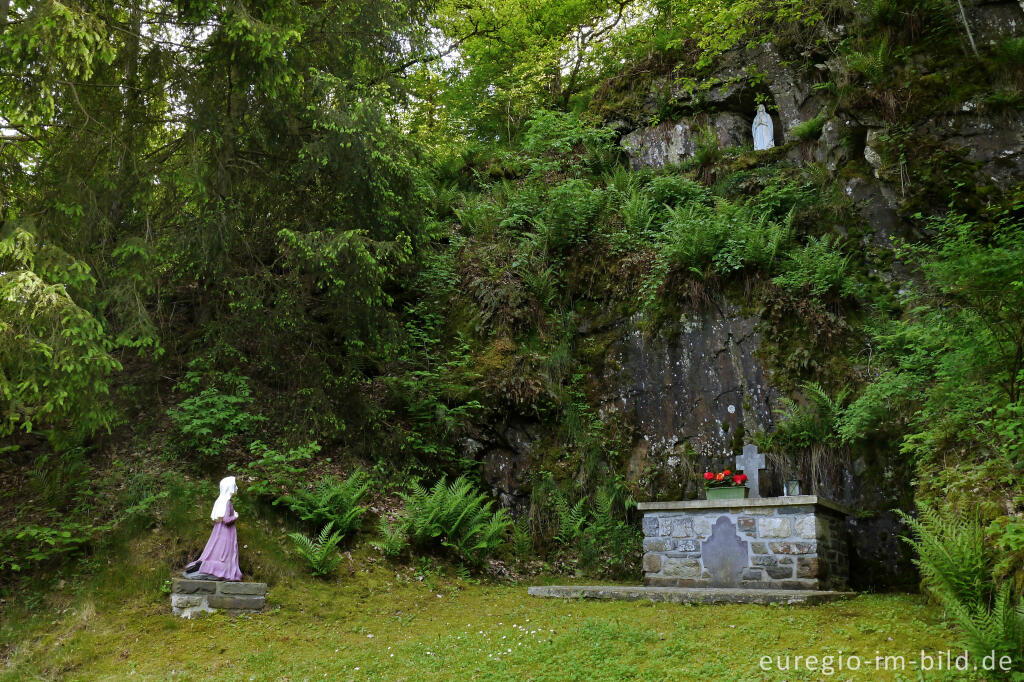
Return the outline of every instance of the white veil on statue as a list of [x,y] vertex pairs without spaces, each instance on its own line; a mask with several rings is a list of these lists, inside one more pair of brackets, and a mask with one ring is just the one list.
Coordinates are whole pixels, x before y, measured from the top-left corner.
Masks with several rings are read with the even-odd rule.
[[211,513],[211,519],[216,520],[223,517],[226,513],[227,505],[233,494],[237,492],[235,477],[230,476],[222,479],[219,484],[220,494],[213,506]]

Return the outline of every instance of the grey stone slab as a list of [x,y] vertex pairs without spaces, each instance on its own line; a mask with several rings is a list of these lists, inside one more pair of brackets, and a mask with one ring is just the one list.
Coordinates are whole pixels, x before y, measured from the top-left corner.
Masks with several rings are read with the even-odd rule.
[[231,595],[253,595],[264,596],[267,591],[267,583],[243,582],[222,582],[217,584],[217,593]]
[[788,538],[792,533],[792,523],[790,518],[784,517],[762,517],[758,519],[758,536],[762,538]]
[[813,506],[807,505],[808,506],[799,505],[795,506],[789,506],[783,507],[778,510],[778,513],[783,515],[802,514],[809,514],[814,512]]
[[694,526],[693,519],[684,517],[680,518],[675,518],[671,520],[672,525],[671,536],[675,538],[688,538],[694,536]]
[[194,580],[182,578],[174,578],[172,582],[172,587],[171,592],[175,594],[215,594],[218,581],[200,580]]
[[686,539],[682,539],[675,542],[676,551],[692,553],[699,551],[698,541]]
[[817,549],[816,543],[812,542],[771,542],[769,544],[771,551],[777,554],[812,554],[816,553]]
[[814,515],[808,515],[794,520],[795,534],[804,539],[815,539],[821,537],[824,539],[828,537],[828,524],[824,522],[819,522]]
[[658,517],[651,515],[644,515],[642,522],[642,528],[644,536],[654,536],[658,535],[659,529],[659,521]]
[[[678,580],[675,578],[671,578],[660,576],[645,576],[644,580],[645,586],[660,587],[678,587]],[[539,595],[543,597],[547,595]]]
[[764,568],[769,577],[773,579],[788,579],[793,577],[793,566],[775,565],[777,566],[769,566]]
[[756,604],[817,604],[851,597],[853,593],[799,589],[793,590],[730,588],[699,588],[636,586],[537,586],[527,589],[530,596],[552,598],[666,602],[685,604],[743,603]]
[[673,539],[666,537],[645,537],[643,541],[643,550],[650,552],[662,552],[671,550],[675,544]]
[[179,609],[198,606],[205,605],[206,599],[206,595],[188,594],[171,594],[171,604],[173,608]]
[[693,559],[671,558],[665,558],[662,562],[662,567],[661,574],[667,577],[686,578],[695,578],[700,575],[701,569],[699,560]]
[[748,543],[740,538],[736,531],[736,527],[727,516],[722,516],[715,522],[710,538],[702,543],[701,550],[704,567],[710,574],[710,579],[713,585],[721,587],[738,585],[742,571],[748,566]]
[[818,557],[799,557],[797,567],[797,578],[816,578],[823,577],[821,574],[821,565]]
[[211,595],[208,599],[208,603],[211,608],[218,609],[246,610],[253,611],[262,610],[265,605],[265,598],[261,596],[256,596],[240,595],[236,596],[220,595]]
[[172,610],[173,614],[182,618],[190,619],[210,613],[214,613],[216,611],[203,605],[192,607],[185,607],[181,608],[173,607]]
[[819,586],[819,582],[816,580],[806,580],[798,579],[796,580],[783,580],[780,585],[781,589],[794,590],[799,590],[803,589],[810,590],[817,590]]
[[802,495],[800,496],[789,496],[754,498],[750,498],[742,500],[696,500],[653,502],[646,502],[638,503],[637,507],[638,511],[665,511],[729,509],[747,509],[751,508],[802,505],[814,505],[839,512],[843,514],[850,514],[848,509],[828,499],[813,495]]

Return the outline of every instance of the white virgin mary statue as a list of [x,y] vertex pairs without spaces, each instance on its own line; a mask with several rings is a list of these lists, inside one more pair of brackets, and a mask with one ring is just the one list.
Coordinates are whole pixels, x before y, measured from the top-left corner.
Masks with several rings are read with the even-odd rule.
[[773,123],[763,104],[758,104],[757,111],[752,126],[752,132],[755,150],[765,150],[774,147]]

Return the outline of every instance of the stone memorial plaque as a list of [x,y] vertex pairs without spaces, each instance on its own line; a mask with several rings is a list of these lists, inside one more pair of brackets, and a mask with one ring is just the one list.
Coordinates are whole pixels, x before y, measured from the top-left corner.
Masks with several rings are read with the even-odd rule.
[[723,515],[714,523],[711,536],[702,543],[702,555],[704,567],[709,573],[711,586],[718,587],[739,586],[741,573],[748,567],[748,542],[741,540],[736,531],[736,527],[727,516]]

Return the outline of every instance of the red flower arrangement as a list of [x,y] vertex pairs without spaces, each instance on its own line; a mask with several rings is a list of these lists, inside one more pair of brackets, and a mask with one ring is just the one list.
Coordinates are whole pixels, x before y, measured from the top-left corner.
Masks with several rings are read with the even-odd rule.
[[734,486],[742,486],[749,478],[744,474],[735,474],[726,468],[724,471],[717,473],[710,471],[706,471],[703,475],[706,488],[710,488]]

